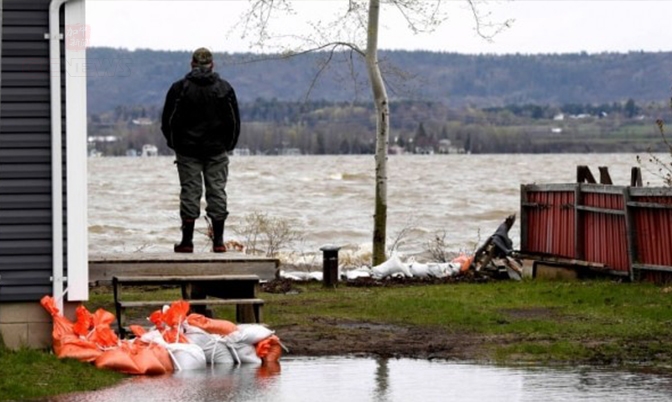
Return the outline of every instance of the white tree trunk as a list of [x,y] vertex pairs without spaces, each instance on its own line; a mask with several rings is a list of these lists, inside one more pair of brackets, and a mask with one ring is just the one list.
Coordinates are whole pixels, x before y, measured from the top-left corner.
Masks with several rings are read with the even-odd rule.
[[366,56],[366,63],[372,89],[376,112],[376,139],[375,170],[375,204],[373,238],[373,251],[372,262],[373,266],[380,264],[385,261],[387,210],[387,157],[389,138],[389,105],[385,85],[379,68],[377,55],[380,8],[380,0],[369,0],[369,11]]

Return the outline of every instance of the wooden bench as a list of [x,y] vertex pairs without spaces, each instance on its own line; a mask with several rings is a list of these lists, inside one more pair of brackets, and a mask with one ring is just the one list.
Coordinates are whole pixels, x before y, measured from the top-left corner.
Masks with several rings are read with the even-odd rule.
[[160,307],[171,304],[174,300],[170,301],[153,300],[141,301],[131,301],[121,300],[121,291],[124,286],[180,286],[182,298],[190,303],[193,312],[205,313],[205,306],[230,305],[236,305],[236,322],[262,323],[262,307],[265,300],[255,297],[259,283],[259,277],[255,275],[207,275],[203,276],[114,276],[112,281],[115,307],[120,335],[123,339],[126,331],[123,325],[126,308],[153,307]]

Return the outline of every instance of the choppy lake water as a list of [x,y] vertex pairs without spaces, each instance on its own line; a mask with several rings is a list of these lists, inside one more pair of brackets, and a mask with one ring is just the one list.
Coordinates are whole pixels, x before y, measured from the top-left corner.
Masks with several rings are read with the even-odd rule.
[[450,362],[403,359],[339,358],[292,358],[281,361],[280,366],[273,370],[253,366],[221,367],[200,371],[186,371],[163,377],[134,377],[115,387],[95,392],[66,395],[49,399],[54,402],[104,402],[113,401],[136,402],[156,401],[203,402],[219,401],[240,402],[254,401],[295,402],[335,401],[360,402],[421,402],[455,401],[492,402],[617,401],[635,401],[640,402],[669,401],[672,397],[672,379],[664,376],[613,371],[586,367],[556,368],[533,367],[513,368]]
[[[628,185],[631,167],[637,166],[636,154],[574,154],[510,155],[393,155],[389,157],[388,212],[388,246],[404,228],[409,229],[399,246],[401,253],[414,254],[422,252],[437,233],[446,233],[446,242],[452,251],[473,251],[479,243],[490,235],[507,215],[520,212],[520,184],[543,183],[570,183],[575,181],[577,165],[589,165],[595,176],[599,177],[598,166],[608,166],[615,184]],[[291,246],[292,259],[320,255],[319,248],[327,243],[343,247],[341,253],[360,253],[370,250],[373,224],[374,190],[374,157],[370,155],[335,156],[251,156],[231,157],[230,174],[228,186],[230,216],[227,222],[226,239],[239,239],[234,230],[243,224],[245,216],[256,211],[272,217],[291,221],[293,227],[302,233],[304,240]],[[89,250],[94,253],[172,251],[172,244],[179,238],[178,179],[172,157],[139,158],[119,157],[115,158],[89,158],[88,177]],[[207,253],[208,243],[206,236],[196,233],[196,249]],[[510,233],[516,247],[520,244],[518,221]],[[644,170],[644,180],[656,185],[656,178]],[[205,231],[206,223],[202,218],[197,224],[197,230]]]

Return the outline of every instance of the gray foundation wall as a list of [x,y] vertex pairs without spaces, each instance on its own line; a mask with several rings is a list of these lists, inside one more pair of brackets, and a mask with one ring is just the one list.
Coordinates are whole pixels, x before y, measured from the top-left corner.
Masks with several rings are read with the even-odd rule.
[[[40,304],[39,302],[10,302],[8,303],[0,303],[0,335],[6,347],[10,349],[15,350],[23,347],[37,349],[51,349],[52,345],[52,318]],[[74,312],[77,304],[73,303],[68,303],[63,307],[66,311],[66,316],[71,319],[74,317]]]

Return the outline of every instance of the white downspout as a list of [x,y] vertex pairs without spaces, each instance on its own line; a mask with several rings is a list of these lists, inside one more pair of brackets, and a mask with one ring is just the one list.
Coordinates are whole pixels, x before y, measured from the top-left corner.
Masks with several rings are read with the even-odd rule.
[[52,276],[53,296],[59,309],[63,312],[64,286],[64,270],[63,253],[64,249],[63,228],[63,207],[62,130],[61,83],[61,61],[60,42],[62,38],[60,31],[60,7],[69,0],[51,0],[49,10],[49,31],[48,35],[49,43],[50,70],[51,116],[51,157],[52,185]]

